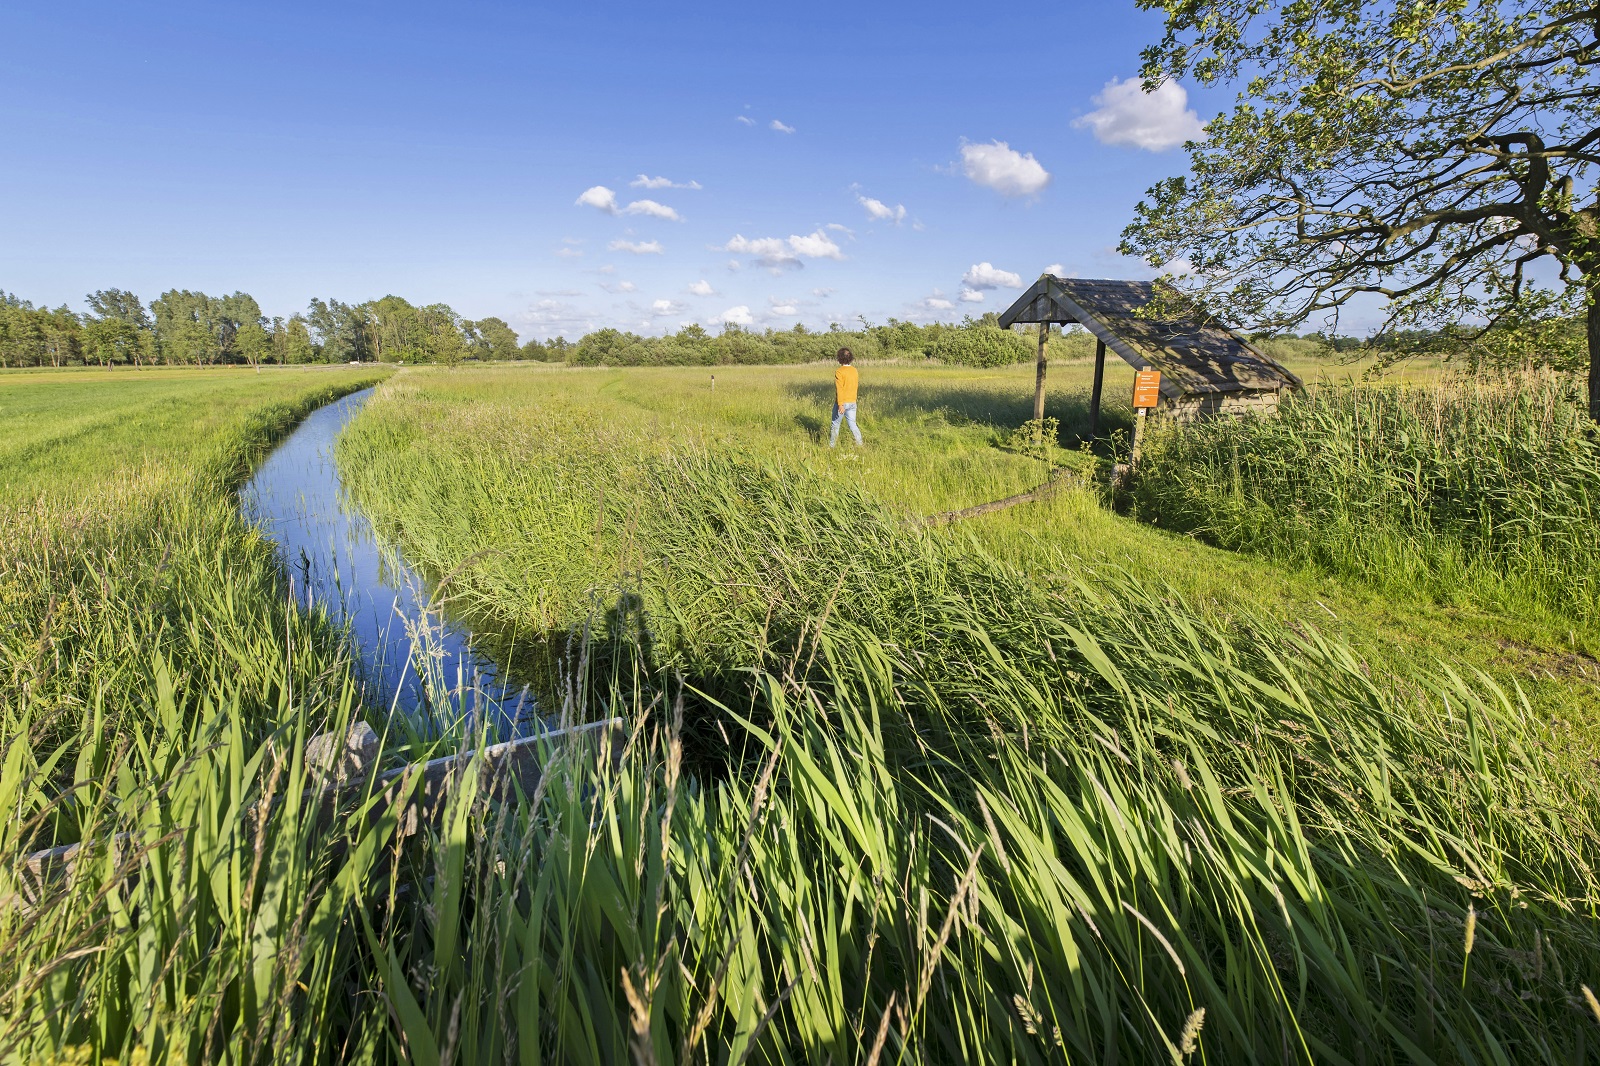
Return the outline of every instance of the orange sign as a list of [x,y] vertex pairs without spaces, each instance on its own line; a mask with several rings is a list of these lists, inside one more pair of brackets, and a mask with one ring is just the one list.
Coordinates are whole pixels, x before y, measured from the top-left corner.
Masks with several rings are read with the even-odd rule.
[[1153,408],[1159,405],[1161,373],[1154,370],[1137,371],[1134,389],[1133,408]]

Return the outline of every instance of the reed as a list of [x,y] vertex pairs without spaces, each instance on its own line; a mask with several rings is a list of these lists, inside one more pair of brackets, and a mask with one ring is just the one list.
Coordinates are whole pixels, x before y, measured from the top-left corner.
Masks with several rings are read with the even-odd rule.
[[1546,375],[1526,375],[1506,380],[1450,382],[1425,387],[1323,386],[1284,406],[1278,418],[1219,422],[1153,433],[1134,498],[1139,516],[1234,549],[1258,552],[1294,564],[1308,564],[1399,592],[1421,593],[1449,603],[1490,602],[1511,609],[1539,609],[1560,618],[1593,619],[1600,606],[1600,440],[1585,417],[1575,381]]
[[[74,604],[62,661],[91,681],[27,686],[4,705],[0,840],[0,1061],[587,1062],[973,1061],[1470,1062],[1583,1061],[1598,1035],[1588,991],[1600,978],[1600,794],[1551,754],[1560,742],[1517,690],[1441,667],[1402,678],[1380,675],[1342,643],[1246,610],[1220,621],[1149,575],[1099,564],[1049,577],[990,555],[977,541],[928,530],[860,485],[798,459],[584,422],[567,412],[447,403],[411,385],[387,390],[341,444],[341,463],[364,506],[418,558],[458,563],[454,600],[540,667],[545,705],[566,722],[625,716],[628,744],[616,761],[556,745],[532,794],[491,789],[480,764],[465,768],[429,832],[401,841],[397,815],[369,787],[350,794],[331,820],[315,816],[304,741],[365,713],[338,632],[295,608],[261,543],[241,532],[220,479],[113,538],[84,516],[78,541],[100,552],[28,589]],[[19,907],[22,850],[67,839],[110,840],[31,906]],[[386,766],[433,752],[400,726],[383,732]],[[4,542],[9,579],[42,565],[21,533]],[[46,670],[34,630],[10,668]],[[62,707],[74,726],[21,743]]]

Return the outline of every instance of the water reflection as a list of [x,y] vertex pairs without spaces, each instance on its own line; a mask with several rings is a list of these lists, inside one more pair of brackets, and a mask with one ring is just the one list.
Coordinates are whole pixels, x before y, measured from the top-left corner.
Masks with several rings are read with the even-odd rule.
[[494,663],[473,650],[469,632],[428,607],[427,585],[392,551],[379,544],[367,519],[346,500],[333,458],[336,437],[375,390],[368,388],[314,411],[266,460],[240,493],[243,514],[276,543],[292,575],[296,597],[308,607],[324,606],[335,622],[347,624],[374,702],[436,727],[466,718],[473,724],[487,723],[504,733],[535,722],[527,691],[508,683]]

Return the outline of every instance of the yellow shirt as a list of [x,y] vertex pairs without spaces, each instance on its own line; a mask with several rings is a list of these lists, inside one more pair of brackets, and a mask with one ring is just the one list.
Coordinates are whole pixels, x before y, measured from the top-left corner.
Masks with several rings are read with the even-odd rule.
[[835,374],[836,402],[841,405],[857,402],[858,384],[858,374],[853,366],[843,365],[837,369]]

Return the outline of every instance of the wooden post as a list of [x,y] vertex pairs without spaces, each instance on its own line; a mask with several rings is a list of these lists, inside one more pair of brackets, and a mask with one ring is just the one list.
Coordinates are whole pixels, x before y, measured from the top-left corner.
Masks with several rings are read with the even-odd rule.
[[1046,353],[1046,346],[1049,330],[1049,322],[1039,322],[1038,349],[1036,372],[1036,390],[1034,402],[1033,420],[1038,421],[1044,419],[1046,371],[1047,366]]
[[1105,342],[1097,338],[1094,374],[1091,401],[1089,437],[1093,440],[1098,434],[1102,391],[1106,352]]
[[1146,418],[1146,408],[1140,407],[1135,410],[1135,423],[1133,435],[1130,463],[1130,474],[1136,472],[1139,462],[1142,437]]

